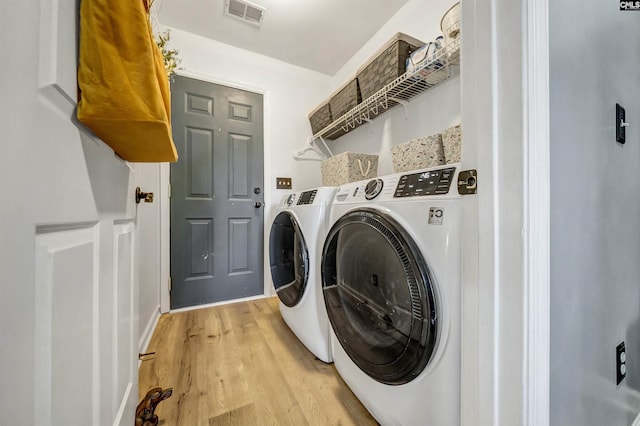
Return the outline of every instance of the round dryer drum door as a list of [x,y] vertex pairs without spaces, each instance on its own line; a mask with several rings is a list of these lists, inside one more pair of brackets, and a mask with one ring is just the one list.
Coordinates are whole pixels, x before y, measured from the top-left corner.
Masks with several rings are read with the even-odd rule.
[[338,341],[355,364],[372,378],[386,384],[397,385],[409,382],[422,372],[428,363],[434,350],[438,330],[435,295],[427,266],[418,248],[409,235],[392,218],[373,209],[360,209],[344,215],[331,229],[324,245],[322,263],[323,292],[328,315]]
[[295,306],[303,296],[308,281],[309,267],[309,257],[307,247],[299,225],[291,213],[284,211],[277,215],[271,227],[269,242],[270,268],[272,278],[276,292],[282,303],[289,307]]

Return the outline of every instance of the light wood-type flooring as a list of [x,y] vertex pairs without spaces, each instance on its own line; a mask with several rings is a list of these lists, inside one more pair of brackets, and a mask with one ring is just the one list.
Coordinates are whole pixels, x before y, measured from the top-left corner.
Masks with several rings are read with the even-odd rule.
[[267,298],[177,313],[161,315],[147,351],[156,353],[142,362],[139,373],[140,400],[152,387],[173,388],[173,396],[159,404],[156,413],[160,419],[159,425],[172,426],[225,425],[359,425],[376,425],[375,421],[343,382],[333,365],[328,365],[317,359],[300,343],[281,318],[277,298]]

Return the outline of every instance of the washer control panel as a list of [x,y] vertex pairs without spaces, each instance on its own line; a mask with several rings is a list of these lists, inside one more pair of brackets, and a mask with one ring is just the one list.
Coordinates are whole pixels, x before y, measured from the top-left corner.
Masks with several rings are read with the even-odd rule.
[[426,171],[410,174],[402,175],[399,180],[393,197],[407,197],[433,195],[447,194],[451,185],[452,180],[455,174],[455,167],[451,167],[442,169]]
[[314,190],[308,191],[306,191],[301,193],[298,199],[297,204],[298,205],[308,205],[313,204],[313,202],[317,193],[317,189]]

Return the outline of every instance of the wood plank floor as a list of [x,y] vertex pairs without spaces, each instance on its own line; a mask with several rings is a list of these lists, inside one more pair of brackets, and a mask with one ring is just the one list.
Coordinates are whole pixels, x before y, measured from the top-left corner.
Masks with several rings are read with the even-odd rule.
[[317,359],[300,343],[281,318],[276,297],[170,314],[161,315],[147,351],[157,354],[142,362],[139,373],[140,400],[152,387],[173,388],[173,395],[158,406],[156,413],[160,419],[159,424],[167,426],[232,425],[376,425],[375,421],[343,382],[334,367]]

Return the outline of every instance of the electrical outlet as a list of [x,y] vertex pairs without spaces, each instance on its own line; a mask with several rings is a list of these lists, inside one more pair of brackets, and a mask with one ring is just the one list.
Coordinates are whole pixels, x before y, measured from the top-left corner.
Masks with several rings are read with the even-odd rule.
[[621,342],[616,348],[616,384],[619,385],[626,376],[626,358],[625,343]]

